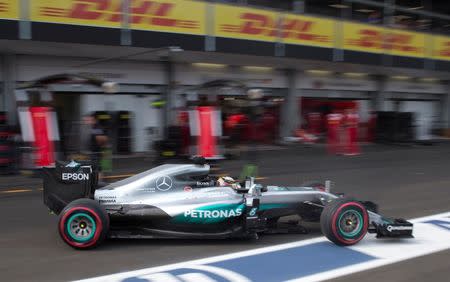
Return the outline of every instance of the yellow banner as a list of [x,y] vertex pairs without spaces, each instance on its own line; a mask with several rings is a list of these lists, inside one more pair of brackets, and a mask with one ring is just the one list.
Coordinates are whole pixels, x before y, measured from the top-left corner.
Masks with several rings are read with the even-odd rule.
[[0,0],[0,19],[10,19],[15,20],[19,19],[19,1],[17,0]]
[[370,25],[350,23],[344,23],[343,26],[344,29],[343,48],[347,50],[351,50],[375,53],[385,53],[395,55],[417,57],[425,57],[425,38],[424,34],[414,32],[389,29]]
[[206,4],[202,2],[181,0],[161,0],[157,1],[139,0],[133,0],[131,6],[130,14],[131,29],[151,30],[167,32],[184,33],[202,35],[206,33],[205,29],[206,13]]
[[274,42],[278,40],[286,43],[326,47],[333,47],[333,26],[334,22],[332,20],[275,12],[250,8],[237,7],[226,5],[215,5],[215,36],[222,37],[227,37],[251,40]]
[[446,60],[450,60],[450,37],[442,36],[435,36],[434,35],[432,47],[433,45],[433,51],[432,53],[433,59]]
[[406,31],[385,29],[385,42],[383,48],[388,51],[389,54],[403,56],[418,57],[423,58],[426,56],[425,41],[425,35],[422,33]]
[[343,23],[343,46],[340,47],[347,50],[361,51],[375,53],[380,53],[384,52],[382,47],[383,43],[383,28],[374,26],[368,25],[349,23]]
[[227,37],[232,38],[254,40],[274,42],[277,35],[277,22],[279,14],[271,11],[248,8],[237,7],[226,5],[215,5],[215,22],[214,20],[215,27],[214,34],[218,37]]
[[[382,54],[383,53],[401,56],[424,57],[442,60],[450,60],[450,37],[433,35],[403,30],[390,29],[372,25],[346,22],[342,22],[343,31],[341,39],[335,29],[338,21],[322,18],[236,6],[216,4],[214,11],[214,21],[213,28],[215,36],[231,38],[272,42],[280,41],[289,44],[294,44],[333,48],[336,43],[340,49]],[[129,28],[134,29],[201,35],[205,35],[207,26],[206,3],[199,1],[177,0],[129,0]],[[122,27],[122,0],[30,0],[30,19],[33,21],[119,28]],[[0,0],[0,19],[19,19],[19,0]]]
[[[144,0],[130,0],[129,15],[129,24],[130,28],[181,33],[204,34],[205,26],[205,3],[197,2],[178,0],[160,0],[156,1]],[[33,21],[96,26],[118,28],[122,27],[122,0],[67,0],[63,1],[59,0],[35,0],[31,2],[31,20]]]
[[312,17],[289,14],[284,14],[281,23],[281,35],[283,43],[306,45],[332,48],[334,44],[334,26],[335,22],[332,20]]
[[38,1],[34,0],[30,2],[30,17],[31,21],[60,23],[80,25],[84,25],[108,27],[118,28],[121,27],[121,14],[122,8],[121,6],[122,0],[63,0],[40,0]]

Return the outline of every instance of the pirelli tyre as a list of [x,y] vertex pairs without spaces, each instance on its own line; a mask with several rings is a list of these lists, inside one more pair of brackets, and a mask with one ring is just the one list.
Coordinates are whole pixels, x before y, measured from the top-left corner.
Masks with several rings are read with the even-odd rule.
[[320,218],[321,229],[323,234],[331,241],[338,245],[345,246],[354,245],[363,239],[367,232],[369,224],[369,216],[367,210],[360,202],[347,198],[338,198],[327,204],[324,208]]
[[59,221],[58,225],[59,233],[64,242],[70,246],[77,249],[87,249],[97,247],[106,237],[109,230],[109,216],[103,207],[99,205],[99,203],[94,200],[85,198],[75,200],[68,204],[59,215]]

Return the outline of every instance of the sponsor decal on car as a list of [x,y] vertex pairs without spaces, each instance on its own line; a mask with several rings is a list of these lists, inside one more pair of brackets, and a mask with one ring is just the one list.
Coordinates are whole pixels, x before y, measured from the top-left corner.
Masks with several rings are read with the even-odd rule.
[[387,228],[387,229],[389,232],[396,231],[413,230],[413,226],[395,226],[389,225]]
[[249,216],[255,216],[257,211],[257,208],[252,208],[249,213]]
[[89,174],[87,173],[62,173],[62,180],[67,181],[71,180],[74,181],[80,181],[89,180]]
[[241,216],[243,214],[245,206],[244,204],[216,204],[214,205],[205,206],[194,209],[190,209],[186,210],[181,214],[174,217],[173,221],[180,223],[191,223],[208,224],[221,222],[232,218]]
[[240,207],[239,209],[233,210],[234,209],[228,210],[189,210],[184,212],[184,216],[186,217],[199,218],[227,218],[234,217],[242,215],[242,210]]
[[210,182],[208,181],[197,181],[196,186],[203,187],[205,187],[212,186]]
[[156,179],[156,188],[160,191],[165,192],[163,191],[167,191],[171,189],[173,185],[173,181],[172,181],[171,177],[167,176],[161,176]]
[[99,203],[103,204],[116,203],[116,197],[114,196],[104,196],[99,198]]

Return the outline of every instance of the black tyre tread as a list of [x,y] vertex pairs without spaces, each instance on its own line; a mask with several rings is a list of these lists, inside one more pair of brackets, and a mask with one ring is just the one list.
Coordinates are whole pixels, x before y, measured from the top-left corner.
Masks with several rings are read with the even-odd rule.
[[332,201],[325,206],[321,215],[320,220],[320,224],[322,232],[328,239],[337,245],[342,246],[352,245],[350,244],[346,244],[337,239],[333,233],[332,229],[332,225],[333,223],[331,222],[333,215],[340,206],[345,203],[350,202],[357,202],[355,199],[347,197],[343,197],[345,198],[338,198]]
[[100,237],[95,244],[87,248],[79,248],[72,246],[71,247],[78,249],[91,249],[96,247],[106,238],[109,231],[109,222],[110,224],[109,216],[105,209],[96,201],[92,199],[86,198],[82,198],[73,201],[68,204],[59,215],[59,222],[63,215],[70,209],[74,207],[85,207],[90,208],[96,211],[102,221],[103,228]]

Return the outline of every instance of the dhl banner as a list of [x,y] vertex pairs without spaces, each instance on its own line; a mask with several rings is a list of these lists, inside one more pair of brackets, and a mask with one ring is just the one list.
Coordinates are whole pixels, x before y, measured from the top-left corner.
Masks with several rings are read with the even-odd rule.
[[450,60],[450,37],[440,36],[434,36],[433,39],[433,51],[432,53],[433,59],[444,60]]
[[215,5],[215,36],[220,37],[225,37],[243,39],[264,41],[275,42],[277,35],[277,23],[279,18],[279,14],[275,12],[264,10],[249,8],[237,7],[225,5]]
[[350,23],[343,23],[343,49],[375,53],[385,53],[394,55],[416,57],[425,57],[425,38],[424,34],[414,32],[398,30],[388,29],[371,25]]
[[[130,0],[129,13],[129,26],[133,29],[139,29],[183,33],[200,34],[204,34],[205,25],[204,21],[205,17],[205,4],[199,2],[195,2],[179,0],[160,0],[156,1],[144,0]],[[31,2],[31,21],[60,23],[118,28],[122,27],[122,13],[124,9],[122,0],[40,0]]]
[[42,0],[36,1],[30,1],[30,20],[40,22],[49,22],[69,24],[119,28],[122,26],[121,22],[122,4],[122,0]]
[[[202,35],[206,35],[206,25],[211,24],[214,28],[214,36],[241,39],[275,42],[333,48],[335,47],[350,50],[381,54],[382,53],[401,56],[432,58],[442,60],[450,60],[450,37],[433,35],[403,30],[390,29],[379,26],[347,22],[342,23],[343,30],[342,37],[334,30],[339,21],[329,19],[243,7],[220,4],[214,4],[214,17],[207,17],[207,5],[213,5],[199,1],[177,0],[129,0],[128,15],[128,27],[132,29]],[[0,19],[19,19],[20,3],[29,3],[29,13],[31,21],[120,28],[123,26],[123,3],[127,1],[117,0],[33,0],[29,1],[9,0],[0,0]],[[208,23],[206,18],[211,18],[214,22]]]
[[319,18],[289,14],[283,14],[283,17],[281,27],[282,31],[281,33],[282,41],[289,44],[297,44],[332,48],[334,45],[335,35],[334,29],[335,21],[328,19]]
[[333,28],[334,22],[331,20],[291,14],[280,13],[264,10],[223,5],[215,5],[215,36],[272,42],[279,41],[291,44],[297,44],[327,47],[333,47]]
[[10,19],[15,20],[19,19],[19,1],[17,0],[0,0],[0,19]]
[[399,30],[385,29],[384,36],[384,40],[383,49],[388,51],[393,55],[403,56],[418,57],[425,57],[426,52],[425,47],[425,35],[422,33],[406,31]]
[[203,35],[206,33],[205,27],[206,15],[206,4],[202,2],[181,0],[162,0],[158,1],[138,0],[133,0],[131,6],[131,18],[130,20],[132,29],[150,30],[167,32],[184,33]]

